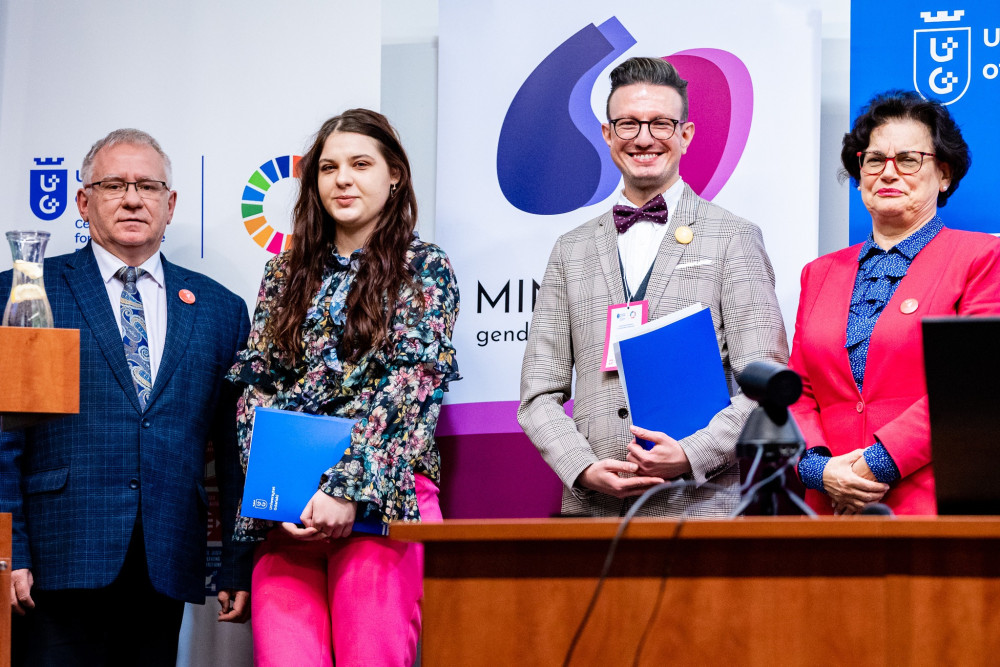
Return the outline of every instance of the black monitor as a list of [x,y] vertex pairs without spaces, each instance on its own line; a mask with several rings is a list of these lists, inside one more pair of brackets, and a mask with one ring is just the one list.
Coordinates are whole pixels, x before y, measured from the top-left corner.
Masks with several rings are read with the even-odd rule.
[[1000,317],[977,318],[963,317],[925,318],[923,323],[924,354],[930,416],[932,455],[939,515],[1000,515],[1000,470],[997,465],[1000,455],[1000,323]]

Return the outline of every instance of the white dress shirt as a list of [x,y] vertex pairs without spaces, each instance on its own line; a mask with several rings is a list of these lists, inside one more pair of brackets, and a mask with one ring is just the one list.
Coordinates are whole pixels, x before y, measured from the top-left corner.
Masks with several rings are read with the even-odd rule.
[[[147,329],[152,381],[154,385],[164,346],[167,321],[167,310],[163,267],[160,257],[160,252],[156,252],[138,267],[146,272],[136,283],[143,306],[143,311]],[[120,333],[123,334],[121,315],[121,295],[124,283],[115,278],[115,273],[127,264],[96,243],[91,243]]]
[[[662,194],[667,206],[668,218],[666,225],[646,220],[638,221],[624,233],[617,236],[617,244],[625,274],[626,298],[631,300],[631,296],[639,287],[654,262],[685,187],[682,178],[678,180]],[[627,199],[623,190],[616,204],[637,208],[646,202],[635,203]]]

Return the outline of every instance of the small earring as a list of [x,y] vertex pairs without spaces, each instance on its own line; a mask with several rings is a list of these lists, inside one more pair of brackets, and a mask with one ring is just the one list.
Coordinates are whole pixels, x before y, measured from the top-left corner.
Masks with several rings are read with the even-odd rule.
[[860,191],[861,191],[861,186],[859,183],[857,186],[857,190]]
[[395,194],[396,192],[398,187],[398,183],[391,183],[390,185],[389,196],[391,199]]

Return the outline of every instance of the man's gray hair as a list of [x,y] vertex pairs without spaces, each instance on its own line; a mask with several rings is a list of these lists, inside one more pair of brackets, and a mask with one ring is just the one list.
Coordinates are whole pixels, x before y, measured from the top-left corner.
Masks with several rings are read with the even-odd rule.
[[688,116],[688,103],[687,88],[688,82],[681,77],[674,66],[661,58],[639,57],[634,57],[622,62],[610,72],[611,88],[608,98],[606,113],[610,121],[610,103],[611,97],[618,88],[634,84],[642,84],[666,86],[670,87],[677,91],[682,101],[682,118],[676,119],[686,123]]
[[145,145],[151,147],[162,157],[167,185],[170,189],[172,181],[172,172],[170,159],[156,140],[146,132],[132,128],[123,128],[111,132],[92,146],[83,161],[80,174],[83,185],[90,184],[92,176],[93,162],[98,152],[105,148],[109,148],[118,145]]

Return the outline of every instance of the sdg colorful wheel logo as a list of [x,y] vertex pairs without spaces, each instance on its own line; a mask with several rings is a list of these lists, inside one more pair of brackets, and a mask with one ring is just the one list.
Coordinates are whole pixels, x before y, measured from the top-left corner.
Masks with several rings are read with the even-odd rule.
[[261,247],[275,254],[287,249],[291,242],[292,234],[286,234],[275,230],[265,217],[263,204],[267,194],[273,184],[280,180],[292,177],[298,177],[298,166],[301,156],[284,155],[273,159],[261,165],[250,177],[243,191],[241,207],[243,222],[252,239]]
[[[594,115],[590,97],[597,80],[608,66],[637,42],[614,16],[600,25],[588,25],[561,44],[534,69],[512,100],[501,129],[497,153],[497,176],[503,194],[512,205],[525,212],[542,215],[560,214],[603,201],[615,191],[622,176],[611,159],[601,131],[601,120]],[[665,57],[688,82],[689,115],[697,130],[692,149],[682,159],[679,170],[685,182],[699,195],[709,200],[716,196],[733,173],[749,137],[753,108],[753,90],[749,71],[739,58],[724,50],[703,48],[686,50]]]

